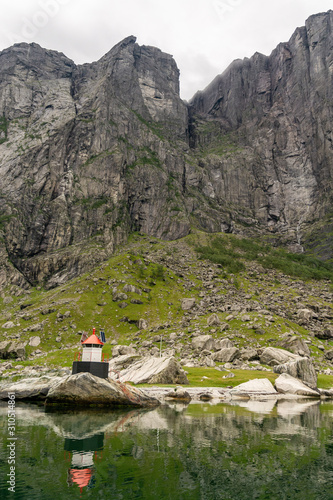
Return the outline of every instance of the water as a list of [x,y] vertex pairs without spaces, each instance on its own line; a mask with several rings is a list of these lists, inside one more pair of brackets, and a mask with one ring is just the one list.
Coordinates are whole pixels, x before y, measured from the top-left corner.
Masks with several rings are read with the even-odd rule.
[[45,500],[87,499],[208,500],[236,500],[333,499],[333,403],[309,401],[297,402],[259,402],[253,401],[227,405],[194,404],[163,407],[149,411],[140,410],[108,412],[102,411],[58,412],[46,413],[41,406],[19,404],[16,411],[15,472],[15,493],[9,492],[7,482],[9,470],[8,453],[7,405],[3,403],[0,409],[1,434],[0,469],[1,476],[0,499]]

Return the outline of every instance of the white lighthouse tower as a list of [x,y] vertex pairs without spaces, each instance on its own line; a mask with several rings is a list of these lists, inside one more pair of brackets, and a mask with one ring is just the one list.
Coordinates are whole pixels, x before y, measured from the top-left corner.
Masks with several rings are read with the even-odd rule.
[[91,362],[101,362],[102,358],[102,348],[104,344],[97,336],[95,333],[95,328],[93,328],[93,334],[84,341],[82,343],[82,349],[83,347],[82,355],[82,362],[86,361]]
[[85,339],[86,340],[81,339],[82,351],[82,357],[80,352],[77,361],[73,361],[72,374],[84,372],[88,372],[98,377],[108,379],[109,363],[103,360],[102,359],[102,350],[105,340],[104,331],[100,333],[104,342],[96,335],[94,327],[92,335]]

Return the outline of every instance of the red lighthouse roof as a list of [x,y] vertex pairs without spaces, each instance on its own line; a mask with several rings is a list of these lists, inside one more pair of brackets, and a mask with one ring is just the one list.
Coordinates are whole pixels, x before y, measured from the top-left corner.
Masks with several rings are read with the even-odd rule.
[[100,345],[104,345],[104,343],[96,336],[95,331],[95,327],[93,330],[93,334],[84,341],[83,340],[82,344],[91,344]]
[[100,340],[95,334],[93,334],[83,342],[81,343],[84,344],[88,344],[105,345]]

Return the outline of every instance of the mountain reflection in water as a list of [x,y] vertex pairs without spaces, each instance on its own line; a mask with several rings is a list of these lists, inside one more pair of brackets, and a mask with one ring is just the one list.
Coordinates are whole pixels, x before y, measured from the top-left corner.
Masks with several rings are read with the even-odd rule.
[[238,401],[231,404],[176,404],[151,410],[114,411],[110,412],[101,411],[45,412],[42,407],[21,404],[17,406],[16,483],[15,497],[7,488],[6,475],[9,471],[6,432],[7,406],[3,403],[0,408],[1,434],[1,477],[0,498],[17,498],[31,500],[85,498],[114,499],[228,500],[277,499],[333,499],[333,439],[332,435],[333,403],[314,401],[275,401]]

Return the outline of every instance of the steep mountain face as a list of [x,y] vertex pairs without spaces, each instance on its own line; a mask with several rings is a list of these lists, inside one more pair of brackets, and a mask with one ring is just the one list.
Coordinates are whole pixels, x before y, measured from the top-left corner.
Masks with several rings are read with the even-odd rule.
[[[189,233],[189,225],[170,205],[170,188],[181,188],[184,166],[184,160],[170,143],[187,141],[188,118],[186,106],[179,97],[179,72],[172,57],[154,48],[137,46],[134,37],[129,37],[115,47],[97,63],[78,66],[61,54],[43,49],[36,45],[18,44],[0,54],[0,110],[2,133],[1,146],[1,207],[5,246],[12,263],[32,284],[53,277],[51,284],[73,276],[112,253],[116,245],[125,241],[131,230],[138,230],[164,237],[175,238]],[[4,282],[8,273],[4,271],[2,281]]]
[[[305,27],[297,29],[288,43],[281,43],[269,57],[257,53],[250,59],[236,61],[203,91],[196,94],[191,103],[192,127],[192,145],[197,148],[201,146],[212,152],[225,142],[225,155],[208,155],[203,163],[210,177],[211,196],[246,208],[254,221],[274,232],[286,235],[286,240],[307,246],[315,243],[315,223],[329,216],[325,228],[327,232],[332,231],[332,190],[333,168],[332,158],[333,80],[333,11],[309,17]],[[318,251],[327,257],[332,257],[331,245],[333,239],[328,239]]]
[[176,239],[189,233],[192,227],[213,231],[272,234],[295,248],[316,248],[316,252],[326,258],[332,257],[331,233],[332,227],[332,72],[333,64],[332,11],[309,18],[305,28],[298,28],[289,42],[279,45],[269,58],[257,53],[250,59],[235,62],[187,105],[179,98],[179,71],[172,57],[153,47],[138,46],[134,37],[129,37],[118,44],[98,62],[77,66],[62,54],[42,48],[35,44],[18,44],[0,53],[0,227],[2,234],[0,245],[0,285],[44,282],[50,288],[82,272],[112,254],[117,245],[124,243],[131,231],[139,231],[165,239]]

